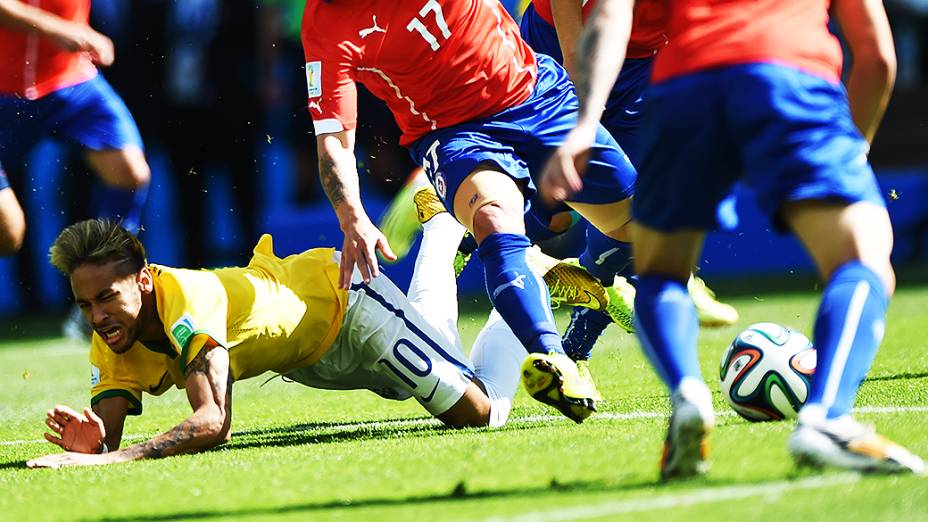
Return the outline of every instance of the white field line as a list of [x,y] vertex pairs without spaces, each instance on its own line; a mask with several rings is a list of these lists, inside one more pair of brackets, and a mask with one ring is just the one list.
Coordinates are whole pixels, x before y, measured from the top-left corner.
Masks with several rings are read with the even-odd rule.
[[842,473],[844,474],[809,477],[791,481],[783,480],[749,485],[714,487],[705,487],[685,492],[662,494],[645,498],[636,498],[603,502],[598,504],[524,513],[512,517],[498,516],[486,518],[483,522],[557,522],[579,520],[663,509],[667,509],[755,497],[777,497],[789,491],[823,488],[854,483],[861,477],[855,473]]
[[[422,418],[418,419],[407,419],[380,421],[372,421],[338,424],[319,427],[323,431],[331,432],[391,428],[407,428],[426,426],[440,426],[441,422],[434,418]],[[614,421],[630,421],[642,419],[659,419],[666,418],[670,415],[665,412],[641,411],[634,411],[625,413],[619,413],[605,412],[596,414],[593,419],[597,421],[601,420]],[[855,413],[866,414],[884,414],[928,412],[928,406],[866,406],[853,409]],[[532,424],[556,421],[568,421],[562,415],[530,415],[522,417],[515,417],[509,420],[509,424]],[[47,442],[43,439],[0,441],[0,446],[20,445]],[[148,439],[155,434],[134,434],[123,436],[124,441]],[[734,416],[735,412],[730,410],[716,411],[716,415],[720,417]]]

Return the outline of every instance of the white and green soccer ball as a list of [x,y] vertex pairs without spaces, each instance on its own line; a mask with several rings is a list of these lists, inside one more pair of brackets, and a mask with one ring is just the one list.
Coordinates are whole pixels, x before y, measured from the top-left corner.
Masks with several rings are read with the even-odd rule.
[[808,338],[801,333],[776,323],[756,323],[739,333],[722,357],[720,369],[721,390],[728,402],[739,415],[751,421],[767,421],[795,417],[809,395],[811,377],[814,373],[816,365],[816,352]]

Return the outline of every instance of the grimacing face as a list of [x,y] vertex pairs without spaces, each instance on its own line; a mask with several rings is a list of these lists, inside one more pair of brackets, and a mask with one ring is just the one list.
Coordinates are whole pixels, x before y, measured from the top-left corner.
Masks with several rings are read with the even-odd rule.
[[74,269],[70,276],[72,291],[85,319],[113,352],[123,353],[129,350],[144,329],[141,312],[144,293],[151,292],[153,287],[151,274],[147,266],[138,272],[122,276],[119,272],[119,262],[114,261],[102,264],[85,263]]

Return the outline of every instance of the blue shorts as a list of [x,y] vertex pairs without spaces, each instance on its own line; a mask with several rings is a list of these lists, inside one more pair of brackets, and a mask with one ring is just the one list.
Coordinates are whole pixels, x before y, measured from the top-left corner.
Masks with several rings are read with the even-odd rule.
[[[607,101],[601,122],[629,157],[633,165],[638,165],[637,144],[644,93],[649,83],[653,59],[654,58],[642,58],[626,59]],[[563,57],[555,28],[537,14],[534,7],[531,3],[525,10],[520,25],[521,36],[536,52],[548,55],[563,65]]]
[[136,125],[126,105],[100,74],[91,80],[56,91],[36,100],[30,100],[8,95],[0,95],[0,121],[5,122],[0,127],[0,162],[10,164],[16,162],[44,137],[59,136],[92,150],[122,149],[129,145],[142,146],[142,141]]
[[755,63],[710,70],[675,78],[651,87],[647,94],[641,137],[641,172],[633,205],[633,219],[665,233],[683,229],[735,228],[738,220],[733,211],[733,186],[739,181],[754,189],[760,208],[780,225],[777,214],[784,202],[811,199],[849,202],[867,201],[885,205],[867,157],[868,145],[853,122],[843,86],[784,65]]
[[[409,149],[415,163],[422,166],[447,208],[452,209],[455,195],[460,183],[482,163],[493,163],[521,185],[527,202],[535,193],[535,184],[547,160],[576,124],[578,104],[573,87],[562,67],[545,55],[538,55],[538,75],[534,90],[526,101],[489,117],[471,121],[433,131],[414,142]],[[613,138],[600,126],[584,178],[584,188],[570,200],[592,204],[612,203],[626,199],[632,194],[636,177],[635,169]]]

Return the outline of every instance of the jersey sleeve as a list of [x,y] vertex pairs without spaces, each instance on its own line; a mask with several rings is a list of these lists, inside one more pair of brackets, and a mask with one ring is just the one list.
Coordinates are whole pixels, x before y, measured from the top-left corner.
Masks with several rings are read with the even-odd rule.
[[182,378],[188,364],[205,345],[227,347],[228,299],[225,289],[216,276],[208,272],[192,271],[183,271],[167,274],[161,270],[159,278],[162,289],[161,303],[159,307],[159,312],[172,348],[176,353],[178,378]]
[[115,357],[106,357],[104,350],[108,349],[99,345],[99,341],[95,339],[90,352],[91,376],[91,406],[97,404],[100,400],[111,397],[123,397],[129,401],[128,415],[140,415],[142,411],[142,391],[143,387],[139,380],[116,361]]
[[[323,28],[324,21],[308,12],[304,17],[302,32],[302,40],[306,62],[305,71],[308,93],[308,106],[313,122],[316,135],[355,129],[357,124],[357,90],[353,75],[355,54],[346,42],[339,42],[339,38],[335,37],[332,30]],[[312,9],[309,3],[306,10]]]

